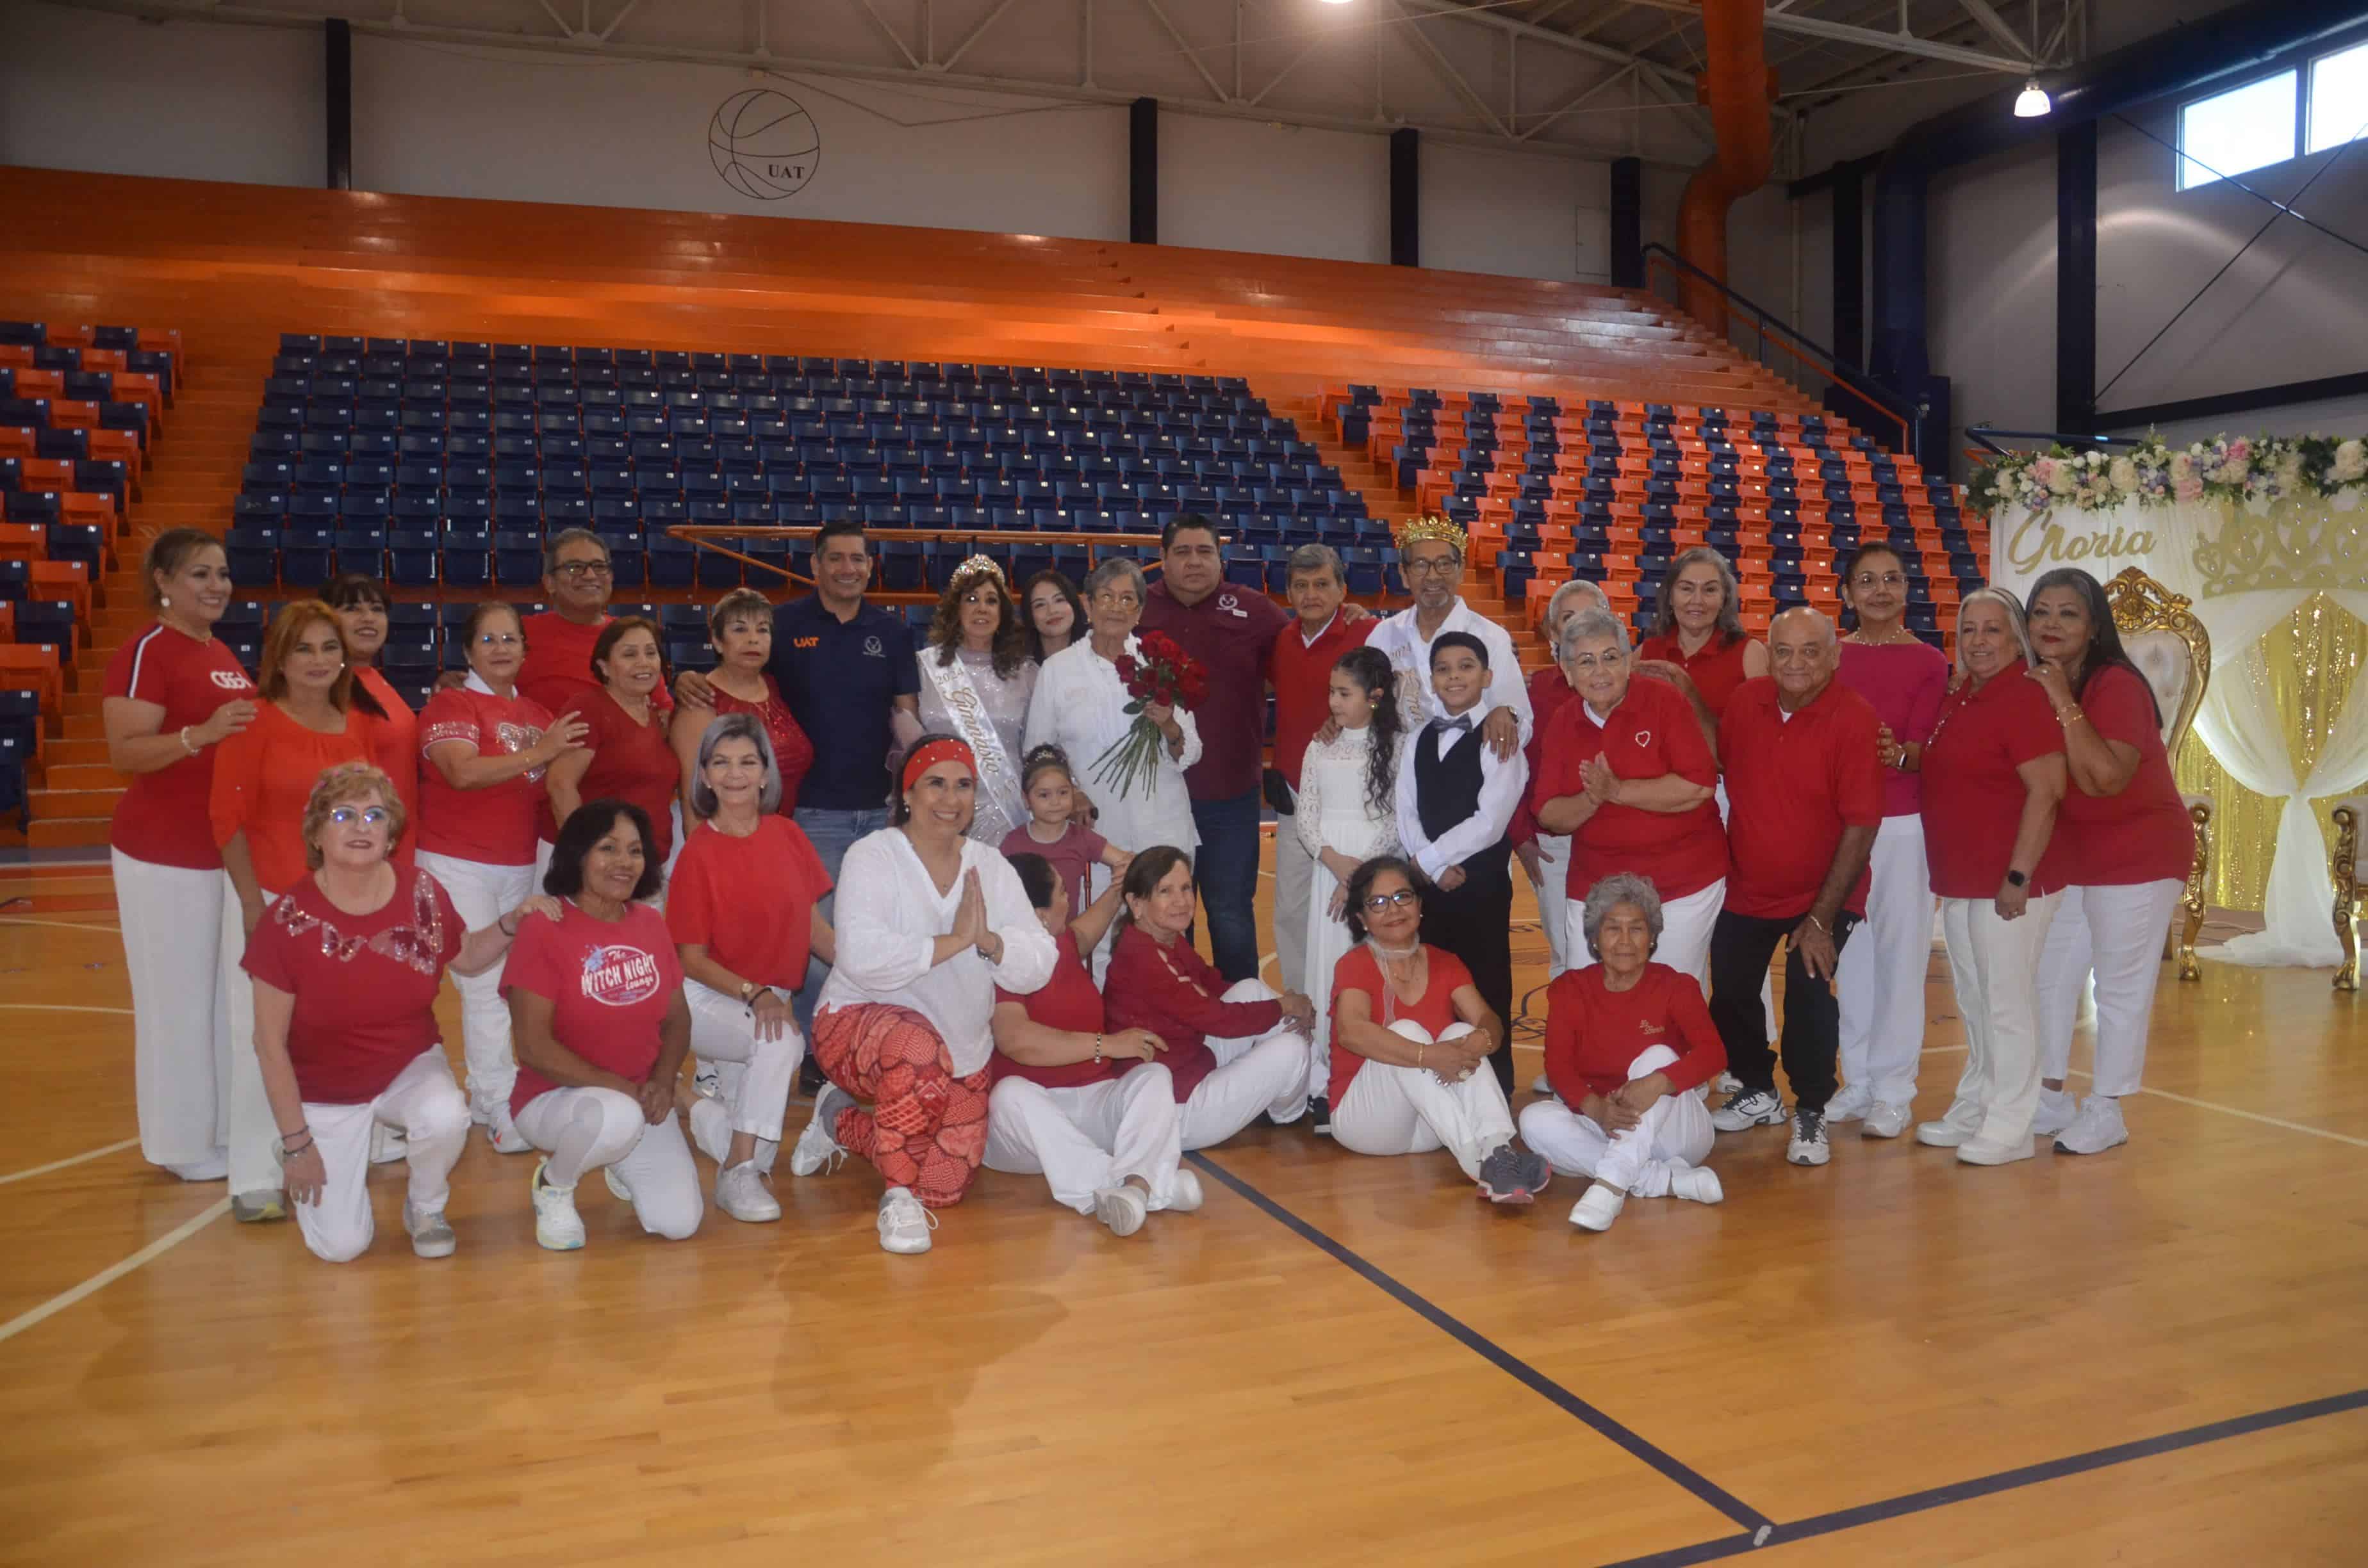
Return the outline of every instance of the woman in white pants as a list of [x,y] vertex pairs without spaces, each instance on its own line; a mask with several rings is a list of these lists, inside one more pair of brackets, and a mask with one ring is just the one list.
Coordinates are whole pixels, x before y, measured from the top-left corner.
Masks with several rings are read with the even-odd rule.
[[1956,627],[1960,687],[1946,699],[1924,754],[1922,804],[1932,890],[1941,898],[1944,933],[1969,1051],[1952,1103],[1941,1119],[1918,1125],[1917,1137],[1924,1144],[1955,1149],[1962,1163],[1992,1166],[2032,1157],[2041,1075],[2037,987],[2039,958],[2061,897],[2058,858],[2050,852],[2066,778],[2062,733],[2041,685],[2025,675],[2031,662],[2021,604],[2007,591],[1985,587],[1964,597]]
[[696,1096],[688,1107],[692,1140],[717,1165],[715,1205],[734,1219],[757,1223],[780,1219],[780,1204],[766,1186],[805,1047],[790,1006],[811,956],[835,962],[835,936],[821,909],[833,882],[803,831],[776,809],[782,784],[765,728],[757,716],[744,712],[712,719],[695,752],[692,799],[700,824],[681,846],[666,901],[666,915],[684,971],[693,1053],[715,1070],[715,1094]]
[[1836,982],[1839,1014],[1839,1057],[1844,1087],[1825,1108],[1828,1125],[1861,1120],[1863,1137],[1896,1138],[1909,1126],[1926,1024],[1925,990],[1934,911],[1920,809],[1921,755],[1947,691],[1950,673],[1947,658],[1904,626],[1908,584],[1901,556],[1886,542],[1861,545],[1843,564],[1842,597],[1857,616],[1857,628],[1842,641],[1839,679],[1873,706],[1883,723],[1879,757],[1886,770],[1884,815],[1871,852],[1865,923],[1843,949]]
[[409,1178],[402,1221],[416,1256],[450,1256],[458,1244],[445,1215],[450,1172],[462,1152],[469,1126],[468,1106],[452,1076],[432,1010],[445,968],[478,972],[498,964],[529,912],[557,917],[556,901],[534,898],[487,927],[465,932],[450,900],[431,876],[389,858],[406,824],[400,790],[381,769],[356,762],[322,773],[302,813],[309,871],[270,906],[244,947],[243,967],[253,982],[256,1051],[294,1217],[307,1248],[325,1262],[348,1262],[369,1249],[376,1228],[367,1185],[374,1132],[382,1128],[403,1137]]
[[1355,1153],[1386,1157],[1446,1150],[1484,1197],[1496,1203],[1526,1205],[1551,1179],[1546,1161],[1517,1143],[1509,1105],[1494,1071],[1482,1071],[1503,1035],[1504,1024],[1486,1004],[1466,967],[1451,952],[1419,941],[1424,878],[1412,863],[1392,855],[1364,861],[1347,882],[1349,933],[1359,941],[1336,965],[1330,1005],[1333,1041],[1329,1090],[1334,1141]]
[[173,528],[157,535],[148,548],[142,573],[157,623],[125,641],[107,665],[101,710],[109,765],[129,780],[109,824],[110,860],[134,1016],[135,1101],[142,1157],[186,1181],[221,1180],[226,1176],[232,1032],[219,960],[224,903],[220,852],[211,829],[208,806],[217,747],[252,723],[257,712],[255,686],[230,649],[211,634],[233,591],[221,539],[199,528]]
[[[423,757],[417,863],[443,885],[470,926],[484,925],[536,892],[537,809],[543,800],[542,775],[551,761],[579,747],[587,729],[579,718],[559,720],[518,691],[516,682],[524,659],[523,631],[517,611],[507,603],[489,602],[477,606],[464,630],[470,675],[462,686],[436,692],[418,718]],[[461,1005],[464,1056],[472,1118],[501,1153],[525,1153],[529,1146],[512,1123],[509,1104],[517,1076],[509,1009],[503,1003],[498,975],[453,976]]]
[[1059,953],[1051,980],[1025,995],[998,991],[993,1022],[996,1043],[985,1165],[1004,1173],[1043,1175],[1055,1202],[1097,1218],[1117,1236],[1134,1234],[1153,1210],[1196,1210],[1203,1199],[1197,1176],[1180,1167],[1181,1113],[1169,1074],[1158,1060],[1166,1043],[1145,1029],[1107,1029],[1101,997],[1081,956],[1099,943],[1117,915],[1122,891],[1115,884],[1071,922],[1066,881],[1044,857],[1025,851],[1008,859]]
[[[1549,946],[1549,980],[1559,976],[1571,961],[1567,933],[1567,882],[1572,848],[1569,835],[1543,832],[1526,797],[1515,812],[1511,833],[1517,852],[1536,894],[1542,926]],[[1554,714],[1577,694],[1557,661],[1532,673],[1528,688],[1534,726],[1526,749],[1531,779],[1538,778],[1545,734]],[[1550,653],[1557,655],[1563,629],[1575,615],[1588,610],[1609,611],[1609,601],[1597,583],[1575,577],[1557,587],[1548,602],[1540,627]],[[1532,1088],[1543,1093],[1542,1077]]]
[[631,1206],[644,1232],[669,1240],[686,1239],[698,1229],[704,1212],[696,1165],[677,1115],[677,1083],[691,1034],[679,963],[663,915],[644,902],[659,889],[661,873],[647,815],[629,802],[603,800],[584,803],[561,829],[547,881],[550,892],[564,902],[558,920],[531,919],[525,925],[502,972],[502,989],[514,1017],[518,1068],[509,1112],[519,1133],[548,1156],[537,1164],[530,1185],[538,1244],[554,1252],[581,1248],[586,1234],[574,1199],[576,1185],[591,1169],[600,1169],[611,1194]]
[[1659,900],[1647,881],[1624,873],[1598,881],[1580,906],[1583,935],[1598,962],[1566,971],[1550,988],[1546,1063],[1556,1098],[1531,1102],[1520,1118],[1522,1135],[1557,1171],[1593,1178],[1569,1215],[1572,1225],[1592,1231],[1608,1230],[1630,1196],[1718,1203],[1725,1194],[1716,1175],[1702,1165],[1716,1137],[1705,1102],[1706,1086],[1725,1066],[1725,1051],[1694,977],[1650,960],[1665,929]]
[[[2062,729],[2069,782],[2058,824],[2067,886],[2043,952],[2038,978],[2043,1088],[2033,1132],[2055,1137],[2058,1153],[2097,1154],[2128,1141],[2119,1101],[2139,1088],[2164,943],[2194,857],[2194,831],[2171,771],[2154,692],[2123,649],[2102,589],[2092,575],[2076,567],[2044,574],[2034,585],[2029,626],[2040,664],[2032,674],[2048,696]],[[2064,1085],[2083,984],[2093,971],[2096,1034],[2091,1092],[2076,1110]]]
[[1195,911],[1190,863],[1180,847],[1160,845],[1136,853],[1121,883],[1128,909],[1104,985],[1106,1023],[1109,1029],[1143,1028],[1159,1037],[1167,1047],[1162,1057],[1182,1111],[1182,1145],[1187,1151],[1209,1147],[1230,1139],[1263,1111],[1280,1125],[1298,1120],[1305,1112],[1313,1005],[1301,993],[1278,994],[1254,977],[1228,986],[1213,967],[1194,949],[1187,937]]

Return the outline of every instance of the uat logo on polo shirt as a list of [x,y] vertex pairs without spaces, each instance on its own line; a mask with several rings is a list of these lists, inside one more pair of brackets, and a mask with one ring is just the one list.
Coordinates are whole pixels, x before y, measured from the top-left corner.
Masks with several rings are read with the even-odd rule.
[[658,991],[662,977],[658,963],[651,954],[636,948],[621,946],[592,947],[585,956],[581,988],[585,997],[611,1006],[627,1006],[647,1000]]

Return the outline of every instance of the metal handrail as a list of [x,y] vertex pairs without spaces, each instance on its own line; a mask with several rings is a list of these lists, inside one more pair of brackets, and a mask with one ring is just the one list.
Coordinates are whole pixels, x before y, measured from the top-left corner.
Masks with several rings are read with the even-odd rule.
[[1717,290],[1729,303],[1750,315],[1758,336],[1758,361],[1765,367],[1771,328],[1778,336],[1773,345],[1806,369],[1850,390],[1899,426],[1899,450],[1913,453],[1912,425],[1927,412],[1927,406],[1841,363],[1834,351],[1805,337],[1770,312],[1656,241],[1642,247],[1648,269],[1656,262]]
[[[869,541],[976,541],[986,539],[1002,544],[1086,544],[1090,562],[1094,547],[1157,548],[1161,542],[1159,534],[1089,532],[1080,530],[924,529],[866,527],[865,535]],[[794,585],[814,585],[812,579],[791,572],[786,565],[757,559],[719,540],[758,538],[812,539],[819,530],[819,525],[744,527],[721,524],[679,524],[667,527],[666,533],[702,549],[780,575]]]
[[[1964,434],[1982,447],[1991,456],[2008,456],[2009,451],[1991,437],[2037,441],[2075,447],[2086,443],[2101,447],[2137,446],[2142,444],[2138,438],[2101,435],[2041,431],[2009,430],[1983,423],[1966,426]],[[1968,449],[1969,455],[1981,456]]]

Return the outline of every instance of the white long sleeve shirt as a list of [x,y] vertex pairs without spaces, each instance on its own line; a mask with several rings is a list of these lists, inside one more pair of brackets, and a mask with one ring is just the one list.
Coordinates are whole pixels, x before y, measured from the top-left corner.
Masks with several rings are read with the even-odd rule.
[[[1135,854],[1164,844],[1192,853],[1199,842],[1185,772],[1201,759],[1202,746],[1194,714],[1180,707],[1174,710],[1184,737],[1181,756],[1171,756],[1163,743],[1151,777],[1137,781],[1129,795],[1094,776],[1096,761],[1130,731],[1134,720],[1123,710],[1131,700],[1112,662],[1095,653],[1088,640],[1081,640],[1046,660],[1039,670],[1025,724],[1024,750],[1048,742],[1061,745],[1070,760],[1075,785],[1091,799],[1099,813],[1094,828],[1110,843]],[[1130,637],[1127,651],[1139,653],[1139,641]]]
[[1410,607],[1387,618],[1367,643],[1383,652],[1397,673],[1401,710],[1410,733],[1444,712],[1431,687],[1430,651],[1438,637],[1454,631],[1476,636],[1487,650],[1490,683],[1474,722],[1498,707],[1510,708],[1518,716],[1520,744],[1526,748],[1534,732],[1534,720],[1526,685],[1511,636],[1502,626],[1472,611],[1460,597],[1434,633],[1426,640],[1417,629],[1417,608]]
[[[1432,723],[1407,742],[1397,783],[1398,834],[1405,851],[1434,881],[1451,866],[1458,865],[1504,837],[1529,779],[1526,756],[1518,750],[1510,759],[1501,759],[1485,744],[1479,745],[1482,777],[1477,811],[1433,839],[1424,832],[1417,809],[1417,758],[1425,748],[1434,761],[1462,737],[1461,731]],[[1475,706],[1468,715],[1475,729],[1494,702],[1490,700]]]
[[964,839],[962,869],[977,873],[985,903],[988,926],[1002,942],[1002,960],[993,964],[973,949],[932,966],[936,938],[951,932],[963,891],[963,877],[942,893],[902,830],[893,826],[860,839],[847,851],[837,884],[834,917],[837,955],[816,1006],[821,1009],[872,1004],[906,1006],[928,1019],[947,1046],[956,1074],[966,1076],[985,1068],[993,1051],[991,1020],[997,985],[1019,994],[1037,991],[1051,978],[1057,949],[1039,919],[1018,876],[997,849]]

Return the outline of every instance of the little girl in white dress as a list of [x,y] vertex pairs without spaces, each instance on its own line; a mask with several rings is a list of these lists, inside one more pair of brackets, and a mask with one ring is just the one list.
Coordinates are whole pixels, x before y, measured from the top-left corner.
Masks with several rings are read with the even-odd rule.
[[1342,655],[1330,673],[1329,708],[1339,733],[1331,741],[1318,739],[1306,751],[1293,825],[1315,864],[1308,907],[1305,987],[1317,1005],[1309,1086],[1318,1132],[1328,1131],[1329,999],[1335,967],[1353,944],[1345,919],[1346,883],[1361,862],[1399,850],[1395,804],[1396,777],[1406,733],[1395,696],[1395,678],[1385,654],[1362,646]]

